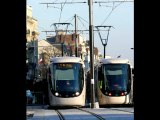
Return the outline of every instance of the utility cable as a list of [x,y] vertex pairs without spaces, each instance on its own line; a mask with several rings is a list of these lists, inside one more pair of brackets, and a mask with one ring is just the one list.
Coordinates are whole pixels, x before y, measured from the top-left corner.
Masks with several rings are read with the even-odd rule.
[[115,8],[116,8],[121,4],[125,2],[125,1],[126,0],[122,1],[116,6],[114,6],[114,2],[113,1],[113,6],[111,11],[102,23],[101,26],[104,24],[111,14],[112,14],[113,10],[115,10]]

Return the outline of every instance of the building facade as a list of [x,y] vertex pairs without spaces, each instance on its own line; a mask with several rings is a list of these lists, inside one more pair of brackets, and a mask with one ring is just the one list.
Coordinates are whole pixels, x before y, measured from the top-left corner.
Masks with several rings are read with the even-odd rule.
[[55,36],[48,38],[47,37],[47,41],[53,45],[54,46],[61,51],[61,55],[59,56],[74,56],[78,55],[77,56],[82,58],[82,60],[86,59],[84,57],[86,53],[86,39],[79,34],[77,34],[77,38],[75,38],[75,34],[66,34],[66,35],[63,33],[59,34],[61,33],[58,34]]
[[39,34],[37,28],[38,30],[37,24],[38,26],[38,22],[34,17],[33,19],[32,12],[32,7],[27,5],[26,10],[27,11],[26,18],[26,26],[27,24],[26,29],[26,65],[27,69],[26,78],[28,80],[32,80],[36,78],[37,77],[38,65],[37,67],[38,59],[38,47],[37,49],[38,43],[38,36]]

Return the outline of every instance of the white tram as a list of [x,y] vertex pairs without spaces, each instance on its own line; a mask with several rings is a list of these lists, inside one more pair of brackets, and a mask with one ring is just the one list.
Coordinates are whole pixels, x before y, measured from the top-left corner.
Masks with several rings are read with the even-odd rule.
[[51,59],[51,62],[48,67],[48,75],[47,79],[48,83],[49,101],[49,105],[52,106],[85,106],[86,92],[86,86],[84,68],[84,64],[80,57],[56,57]]
[[98,103],[99,101],[99,105],[114,105],[131,104],[132,106],[133,102],[133,82],[132,67],[128,59],[114,58],[109,58],[107,59],[101,59],[97,65],[95,65],[95,69],[94,67],[95,73],[96,88]]

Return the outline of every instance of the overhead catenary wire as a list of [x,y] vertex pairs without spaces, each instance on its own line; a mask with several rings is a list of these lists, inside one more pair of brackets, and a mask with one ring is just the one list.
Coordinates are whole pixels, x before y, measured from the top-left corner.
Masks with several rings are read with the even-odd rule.
[[[73,0],[70,2],[57,2],[43,3],[39,3],[42,4],[65,4],[63,3],[68,4],[77,4],[77,3],[81,4],[85,3],[85,4],[89,2],[88,1],[88,0],[87,1],[87,2],[85,1],[81,2],[83,1],[77,1],[79,2],[75,1],[77,2],[73,2]],[[121,0],[110,0],[112,1],[109,0],[107,1],[95,1],[92,3],[108,3],[119,2],[123,2],[123,0],[119,1]],[[127,0],[124,2],[134,2],[132,1],[127,1]]]
[[[127,0],[114,0],[102,1],[98,1],[94,0],[93,4],[94,3],[97,3],[101,6],[103,6],[99,4],[113,3],[113,6],[110,6],[106,5],[106,7],[112,7],[112,9],[104,20],[101,25],[103,25],[107,20],[115,9],[116,8],[121,4],[125,2],[133,2],[135,1]],[[60,22],[63,9],[66,4],[70,4],[83,3],[89,3],[85,1],[82,2],[81,0],[81,2],[79,1],[74,2],[74,0],[70,1],[72,2],[67,2],[67,0],[64,2],[57,2],[58,0],[53,1],[55,2],[49,3],[39,3],[42,4],[48,4],[46,5],[51,4],[61,4],[61,10],[60,14],[59,21]],[[118,5],[114,6],[115,4],[116,3],[120,3]]]
[[63,7],[61,3],[61,10],[60,14],[59,21],[60,22],[63,9],[67,1],[68,0],[66,0],[63,5]]
[[[99,1],[94,0],[93,3],[104,4],[113,3],[112,9],[105,19],[104,20],[101,25],[104,25],[102,24],[106,23],[107,20],[116,8],[121,4],[125,2],[134,2],[130,0],[131,1],[123,0],[113,0]],[[88,0],[84,1],[76,1],[74,0],[66,2],[68,1],[66,0],[64,2],[60,2],[57,0],[53,1],[55,2],[45,3],[40,3],[43,4],[48,4],[46,5],[51,4],[55,4],[56,5],[60,4],[61,6],[61,10],[60,14],[59,21],[60,22],[63,10],[65,5],[67,4],[71,4],[82,3],[80,4],[86,3],[84,4],[88,3]],[[82,20],[88,23],[87,21],[79,16],[76,17],[81,21],[80,22],[85,29],[89,27],[85,27],[85,25],[81,20]],[[119,4],[115,6],[115,3],[119,3]],[[78,32],[82,32],[82,30],[80,31]],[[105,6],[108,7],[108,6],[109,5]],[[72,21],[74,19],[73,17]],[[86,31],[88,30],[83,30],[85,31]],[[82,19],[79,19],[80,18]]]
[[[53,6],[49,6],[47,3],[47,8],[52,7],[54,8],[61,9],[61,8]],[[57,0],[53,1],[55,2],[59,1]]]
[[[65,21],[64,23],[69,21],[69,20],[72,21],[74,19],[74,16],[73,16]],[[71,20],[70,19],[71,19]]]
[[114,6],[115,4],[113,1],[113,5],[112,9],[105,19],[102,23],[101,25],[105,25],[104,24],[108,18],[109,18],[113,11],[114,9],[115,11],[115,7],[116,8],[121,4],[126,1],[124,0],[125,1],[121,1],[118,5]]
[[[87,31],[87,32],[90,31],[86,29],[88,29],[85,25],[81,20],[85,21],[88,25],[89,24],[86,20],[79,16],[77,16],[78,19],[82,25],[85,29],[81,30],[83,29],[79,30],[77,30],[77,32],[81,32],[84,33],[82,32]],[[62,23],[66,24],[64,23],[69,22],[71,26],[72,25],[73,26],[71,22],[73,21],[74,17],[73,15],[72,17],[71,17],[64,22]],[[45,33],[50,32],[55,32],[57,30],[53,31],[55,30],[51,30],[49,31],[45,30],[41,32],[47,32]],[[72,31],[72,33],[76,30],[67,30],[67,32],[71,33]],[[56,23],[54,23],[50,25],[50,27],[55,24]],[[58,24],[58,26],[59,26],[59,25]],[[57,28],[58,30],[58,27]],[[62,31],[63,31],[63,30],[62,29]]]
[[83,26],[84,27],[86,28],[84,29],[88,29],[82,22],[79,16],[77,16],[77,17]]

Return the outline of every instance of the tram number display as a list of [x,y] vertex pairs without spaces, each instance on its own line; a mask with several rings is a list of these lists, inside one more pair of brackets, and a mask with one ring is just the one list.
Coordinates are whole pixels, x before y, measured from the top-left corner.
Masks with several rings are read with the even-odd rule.
[[57,67],[60,68],[67,68],[65,69],[69,68],[72,68],[73,66],[73,64],[68,64],[70,63],[64,64],[65,63],[61,63],[57,64]]

